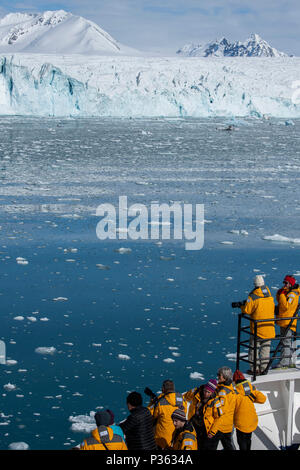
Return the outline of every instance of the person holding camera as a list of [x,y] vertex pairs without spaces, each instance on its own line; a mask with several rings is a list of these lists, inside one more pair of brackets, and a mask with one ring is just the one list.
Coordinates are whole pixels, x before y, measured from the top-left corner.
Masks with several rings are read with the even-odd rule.
[[162,387],[162,393],[157,397],[154,395],[150,402],[148,408],[153,418],[153,424],[155,427],[155,440],[159,449],[165,449],[171,446],[173,432],[175,428],[171,417],[173,412],[178,408],[182,407],[185,414],[187,406],[182,394],[175,391],[175,386],[173,381],[168,379],[163,382]]
[[275,308],[275,303],[269,289],[266,285],[262,275],[256,275],[254,279],[254,288],[248,296],[247,300],[239,305],[242,312],[250,316],[250,333],[249,352],[248,359],[250,363],[250,369],[248,373],[253,374],[254,364],[255,331],[255,324],[252,320],[267,320],[263,321],[257,322],[257,329],[256,344],[257,348],[256,357],[256,374],[262,374],[268,365],[270,354],[271,339],[275,337],[275,320],[274,316]]
[[293,337],[296,333],[297,325],[297,320],[285,319],[283,318],[290,318],[297,314],[299,307],[299,301],[300,291],[299,284],[296,284],[296,279],[290,275],[286,275],[283,282],[283,287],[277,291],[276,297],[278,303],[276,315],[277,320],[276,324],[280,326],[280,336],[284,337],[282,340],[281,356],[280,361],[276,368],[282,368],[295,367],[293,355],[294,351],[293,345],[294,341]]

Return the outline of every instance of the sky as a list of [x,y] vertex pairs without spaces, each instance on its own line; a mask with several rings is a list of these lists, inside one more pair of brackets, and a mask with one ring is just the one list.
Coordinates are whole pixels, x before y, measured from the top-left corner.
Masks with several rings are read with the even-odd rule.
[[9,12],[37,12],[62,9],[84,17],[95,22],[115,39],[125,45],[149,52],[175,54],[178,49],[186,44],[192,43],[199,44],[224,37],[230,40],[245,40],[253,33],[257,33],[274,47],[286,53],[300,56],[300,0],[148,0],[40,0],[17,1],[11,0],[0,0],[0,18]]

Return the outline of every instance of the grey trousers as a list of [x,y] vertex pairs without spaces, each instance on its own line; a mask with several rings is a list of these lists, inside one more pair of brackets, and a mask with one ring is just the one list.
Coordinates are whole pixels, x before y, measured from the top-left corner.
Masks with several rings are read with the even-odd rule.
[[[280,361],[278,365],[280,367],[289,367],[294,366],[296,362],[295,353],[295,341],[293,332],[290,328],[286,335],[285,339],[282,340],[281,352],[281,356]],[[280,334],[282,337],[285,333],[286,329],[285,327],[280,327]]]
[[[257,343],[256,366],[256,370],[262,372],[267,366],[270,359],[270,354],[271,340],[267,339],[257,338]],[[250,346],[248,358],[250,362],[250,370],[254,370],[254,344],[255,344],[253,335],[250,338],[249,346]]]

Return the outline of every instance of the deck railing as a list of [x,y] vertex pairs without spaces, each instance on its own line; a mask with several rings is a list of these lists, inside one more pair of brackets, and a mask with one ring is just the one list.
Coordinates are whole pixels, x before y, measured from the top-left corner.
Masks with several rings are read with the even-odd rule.
[[[270,324],[270,318],[266,319],[255,320],[246,314],[240,313],[238,317],[237,354],[236,359],[236,369],[240,369],[240,363],[245,362],[249,364],[252,372],[252,380],[256,380],[258,366],[260,362],[257,353],[260,339],[257,334],[259,324],[266,322]],[[282,344],[286,336],[287,330],[285,330],[285,335],[277,334],[274,338],[270,338],[271,342],[271,345],[269,361],[264,370],[259,373],[266,375],[276,360],[280,359]],[[297,357],[300,352],[300,340],[300,333],[296,331],[297,332],[292,332],[292,336],[288,338],[291,340],[291,354],[283,356],[286,359],[292,359],[294,364],[296,365]],[[295,315],[291,317],[280,317],[280,320],[289,320],[289,327],[296,320],[300,319],[299,315]],[[249,359],[251,349],[253,361]],[[250,343],[250,338],[253,337],[252,346]],[[275,324],[278,319],[274,317]],[[245,351],[241,351],[243,347]],[[251,323],[253,326],[251,329]],[[247,323],[245,324],[244,319]]]

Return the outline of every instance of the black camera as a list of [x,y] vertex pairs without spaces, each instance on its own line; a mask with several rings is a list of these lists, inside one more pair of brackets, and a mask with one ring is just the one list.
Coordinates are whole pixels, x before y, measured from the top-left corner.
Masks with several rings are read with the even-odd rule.
[[144,393],[150,397],[152,399],[153,399],[157,398],[156,394],[149,388],[147,386],[144,390]]
[[231,306],[233,307],[231,308],[240,308],[245,305],[246,301],[245,299],[244,301],[236,302],[232,302]]

